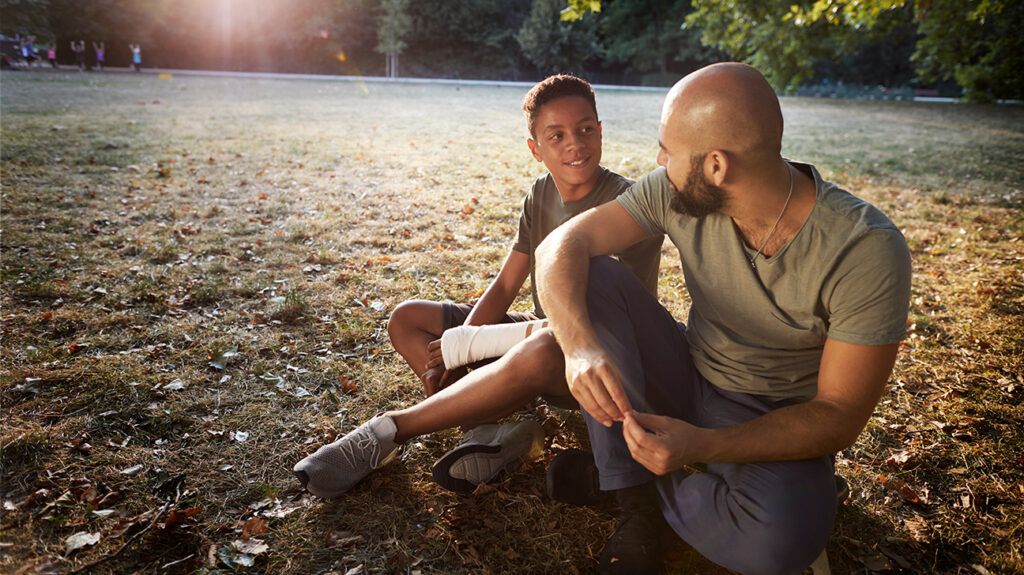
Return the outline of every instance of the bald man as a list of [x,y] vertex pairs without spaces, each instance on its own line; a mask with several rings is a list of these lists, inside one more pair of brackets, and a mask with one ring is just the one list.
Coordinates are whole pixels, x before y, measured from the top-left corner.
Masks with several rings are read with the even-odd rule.
[[[614,490],[622,511],[618,527],[601,554],[601,570],[608,573],[657,572],[661,567],[662,537],[679,536],[712,561],[743,574],[800,573],[822,552],[832,529],[836,508],[833,454],[855,442],[884,390],[905,332],[912,272],[909,252],[902,234],[879,210],[825,180],[812,165],[787,161],[780,155],[784,123],[778,99],[761,73],[749,66],[733,63],[709,66],[683,78],[667,95],[661,116],[659,167],[615,201],[587,212],[552,233],[537,252],[538,295],[564,354],[568,387],[586,413],[601,490]],[[630,274],[604,255],[619,252],[638,241],[667,234],[679,251],[691,308],[687,324],[678,323]],[[549,474],[549,481],[571,485],[581,476]]]

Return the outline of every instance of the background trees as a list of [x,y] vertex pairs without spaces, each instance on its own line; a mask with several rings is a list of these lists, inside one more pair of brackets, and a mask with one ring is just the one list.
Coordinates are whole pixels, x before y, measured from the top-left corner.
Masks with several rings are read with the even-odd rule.
[[0,27],[5,35],[34,34],[40,42],[57,41],[61,59],[70,62],[70,52],[64,48],[71,39],[106,40],[112,65],[128,63],[127,42],[142,42],[147,66],[384,75],[386,61],[380,54],[402,54],[402,75],[531,80],[553,71],[576,71],[599,81],[665,85],[703,64],[726,59],[745,60],[759,67],[779,89],[841,83],[877,86],[928,88],[962,93],[974,100],[1024,97],[1024,34],[1024,2],[1013,0],[575,0],[177,0],[0,0]]

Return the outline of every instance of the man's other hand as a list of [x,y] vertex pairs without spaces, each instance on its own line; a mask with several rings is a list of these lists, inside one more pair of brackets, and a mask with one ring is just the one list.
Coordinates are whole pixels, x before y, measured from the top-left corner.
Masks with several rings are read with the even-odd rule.
[[694,450],[697,445],[697,436],[704,430],[684,421],[664,416],[631,411],[626,414],[623,429],[624,436],[633,458],[653,473],[660,476],[673,472],[697,461]]
[[603,349],[589,352],[575,353],[566,357],[566,379],[571,393],[585,411],[607,428],[617,421],[623,421],[625,413],[633,410],[622,386],[620,373]]

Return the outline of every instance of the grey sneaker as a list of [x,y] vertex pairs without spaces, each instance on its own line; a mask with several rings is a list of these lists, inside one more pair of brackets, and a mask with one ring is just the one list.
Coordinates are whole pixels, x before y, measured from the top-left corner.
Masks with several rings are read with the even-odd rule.
[[322,447],[296,464],[292,470],[303,486],[313,495],[323,498],[335,498],[342,495],[371,472],[391,462],[399,453],[399,446],[393,441],[398,428],[390,416],[378,415],[339,439]]
[[539,455],[543,447],[544,434],[541,425],[533,419],[514,423],[481,425],[468,432],[460,445],[450,451],[438,460],[433,467],[433,475],[436,482],[446,489],[463,494],[472,493],[478,485],[491,481],[502,471],[525,457]]

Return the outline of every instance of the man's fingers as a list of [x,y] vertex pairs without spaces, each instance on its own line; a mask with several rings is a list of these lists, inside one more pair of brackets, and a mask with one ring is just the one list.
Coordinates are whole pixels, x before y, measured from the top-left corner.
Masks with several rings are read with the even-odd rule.
[[600,371],[604,386],[620,415],[621,420],[621,415],[633,410],[632,409],[630,402],[623,388],[621,377],[617,369],[614,365],[609,363],[604,365]]
[[591,391],[595,402],[599,405],[603,412],[612,420],[618,421],[622,420],[622,414],[616,404],[612,399],[608,392],[608,382],[601,380],[597,380],[593,382]]
[[580,404],[582,409],[592,417],[603,425],[607,427],[611,425],[612,419],[594,399],[591,389],[585,382],[577,380],[571,391]]
[[632,415],[637,423],[644,428],[658,434],[662,434],[667,431],[666,417],[654,414],[650,414],[641,412],[633,411]]
[[436,349],[440,349],[441,345],[441,341],[439,338],[438,340],[434,340],[428,343],[427,348],[430,352]]
[[431,357],[428,361],[427,365],[427,369],[431,369],[441,367],[443,366],[443,358]]
[[636,445],[642,449],[646,449],[648,445],[650,436],[641,424],[636,417],[636,412],[631,412],[626,415],[624,423],[624,432]]

